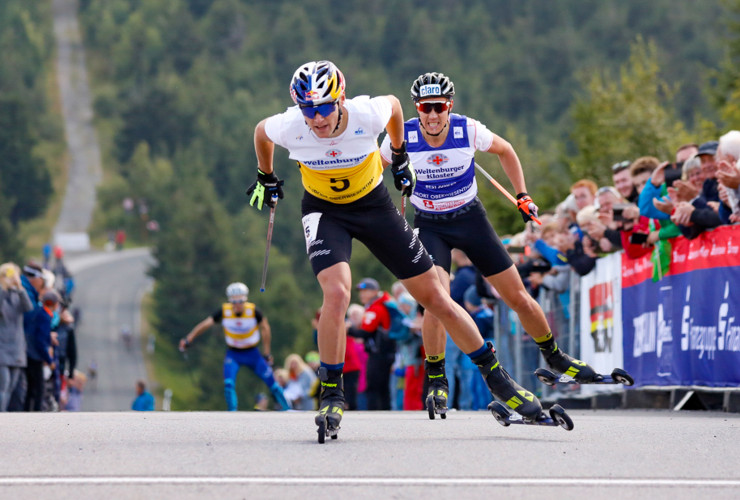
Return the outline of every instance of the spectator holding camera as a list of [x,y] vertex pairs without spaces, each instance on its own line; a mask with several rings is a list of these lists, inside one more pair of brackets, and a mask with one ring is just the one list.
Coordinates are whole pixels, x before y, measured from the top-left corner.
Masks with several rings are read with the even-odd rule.
[[[650,218],[642,213],[638,206],[632,206],[635,208],[625,208],[622,212],[623,220],[621,232],[622,246],[629,258],[637,258],[651,251],[648,241],[651,230]],[[654,171],[660,163],[657,158],[650,156],[645,156],[634,160],[630,167],[630,174],[634,185],[639,197],[652,178]]]
[[16,264],[8,262],[0,265],[0,412],[6,411],[13,391],[21,373],[26,365],[26,343],[23,325],[23,314],[32,310],[34,307],[22,285],[20,269]]
[[620,230],[622,227],[623,213],[626,206],[626,201],[615,187],[610,186],[600,187],[597,192],[596,203],[598,219],[598,223],[592,228],[593,236],[599,240],[601,248],[606,252],[612,252],[622,249],[622,244]]
[[659,210],[652,200],[664,200],[667,194],[666,171],[670,172],[670,183],[674,181],[679,170],[667,162],[660,162],[656,157],[646,156],[636,159],[631,168],[639,194],[638,202],[639,210],[639,219],[633,222],[631,231],[627,226],[623,226],[622,239],[623,247],[627,255],[633,259],[652,252],[653,270],[653,280],[657,281],[666,273],[670,265],[671,251],[669,239],[679,235],[680,231],[672,224],[667,215]]
[[632,163],[628,159],[614,164],[611,168],[612,172],[612,184],[626,201],[631,203],[636,201],[639,194],[636,189],[632,181],[629,168]]

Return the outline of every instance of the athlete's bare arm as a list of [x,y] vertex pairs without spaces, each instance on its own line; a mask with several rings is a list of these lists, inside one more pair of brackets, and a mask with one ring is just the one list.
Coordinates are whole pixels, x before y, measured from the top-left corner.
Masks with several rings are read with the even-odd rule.
[[403,112],[399,99],[392,95],[386,95],[385,98],[388,99],[392,107],[392,113],[389,121],[386,126],[386,130],[390,139],[392,147],[397,149],[401,147],[404,140],[404,123]]
[[180,342],[180,349],[182,350],[187,347],[187,345],[191,343],[200,335],[216,323],[210,315],[194,327]]
[[486,151],[498,155],[501,164],[514,189],[515,193],[527,192],[523,171],[520,161],[513,147],[509,142],[494,133],[494,138],[490,148]]
[[273,166],[274,144],[268,137],[265,131],[265,119],[259,122],[255,129],[254,138],[255,151],[258,161],[258,168],[264,173],[268,174],[273,172]]

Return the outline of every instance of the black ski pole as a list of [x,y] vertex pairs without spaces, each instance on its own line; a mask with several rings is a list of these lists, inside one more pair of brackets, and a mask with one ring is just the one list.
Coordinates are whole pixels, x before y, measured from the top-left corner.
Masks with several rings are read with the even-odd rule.
[[278,196],[273,194],[272,199],[273,204],[270,209],[269,221],[268,225],[267,236],[266,249],[265,254],[260,292],[265,292],[266,280],[266,276],[267,272],[269,255],[274,224],[276,205],[277,207]]

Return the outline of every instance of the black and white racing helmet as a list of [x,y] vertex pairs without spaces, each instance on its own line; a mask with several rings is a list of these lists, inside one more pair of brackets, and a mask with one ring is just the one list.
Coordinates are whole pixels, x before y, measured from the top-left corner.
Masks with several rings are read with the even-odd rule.
[[413,83],[410,90],[411,96],[414,101],[429,97],[438,97],[451,98],[455,93],[454,84],[447,76],[442,73],[434,72],[430,72],[420,75]]

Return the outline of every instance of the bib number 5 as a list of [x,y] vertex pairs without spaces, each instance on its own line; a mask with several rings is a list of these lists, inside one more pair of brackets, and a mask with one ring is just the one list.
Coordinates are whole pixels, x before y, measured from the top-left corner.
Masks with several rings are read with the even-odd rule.
[[[331,178],[330,181],[331,186],[329,187],[335,192],[341,192],[349,188],[350,183],[348,179],[343,179]],[[335,186],[335,184],[340,184],[339,186]]]

